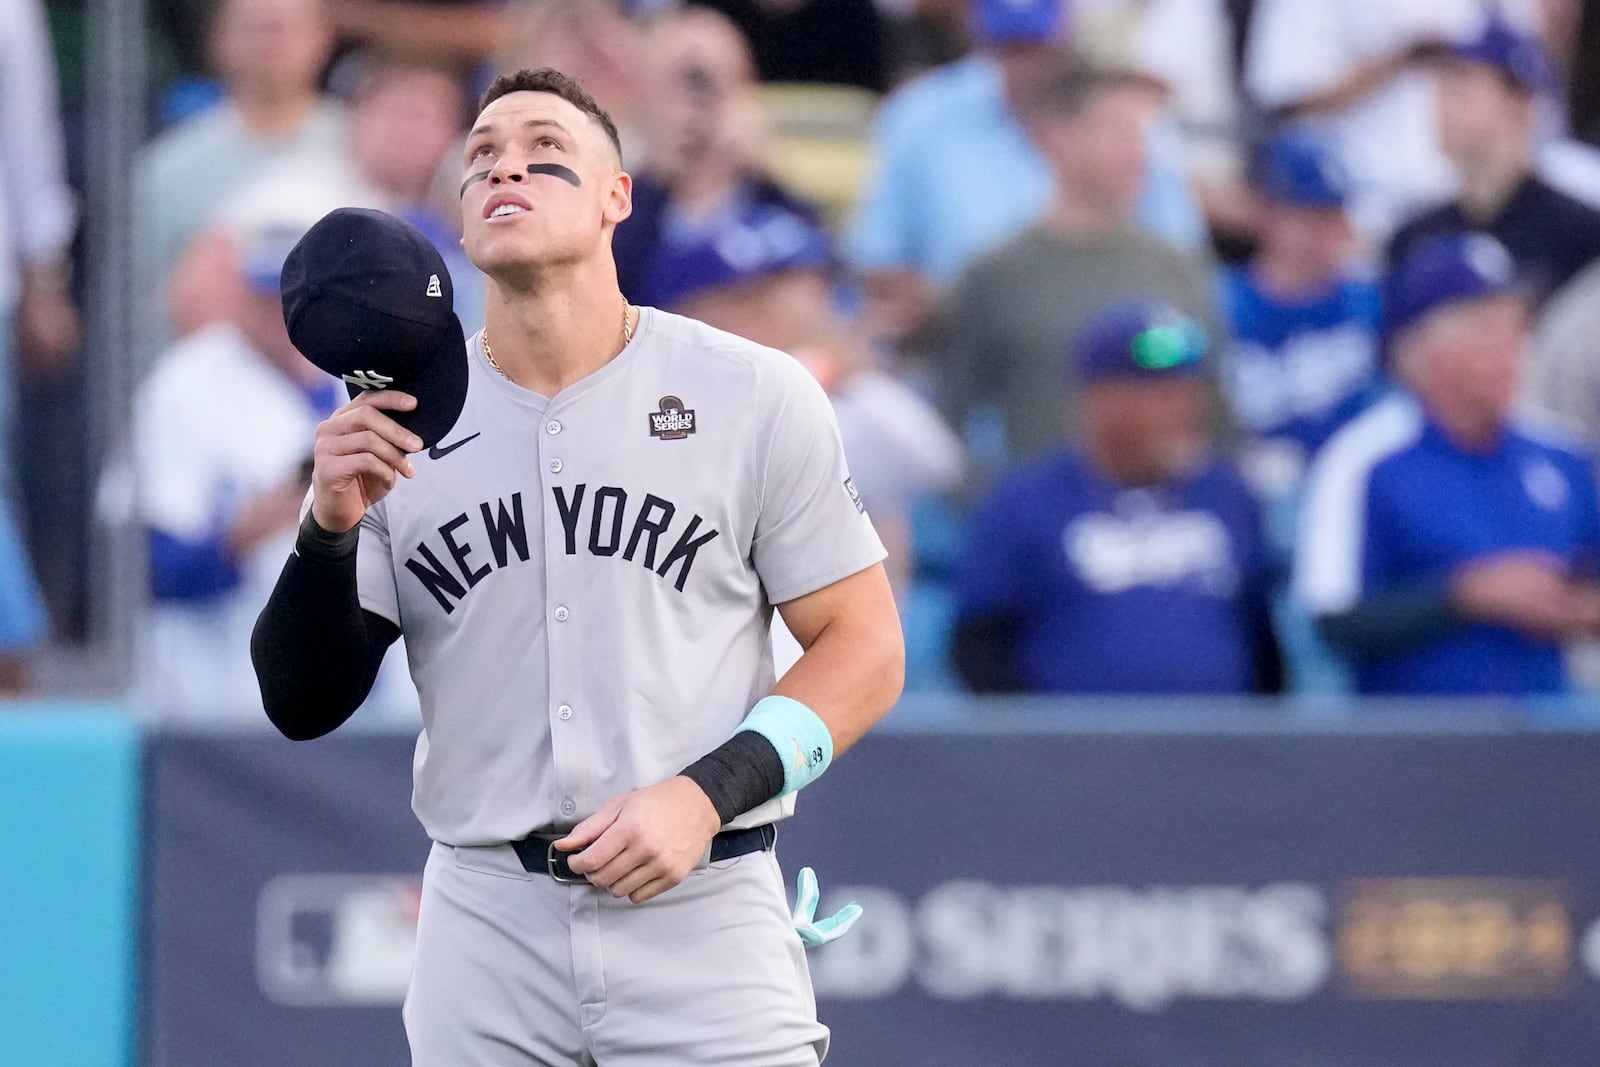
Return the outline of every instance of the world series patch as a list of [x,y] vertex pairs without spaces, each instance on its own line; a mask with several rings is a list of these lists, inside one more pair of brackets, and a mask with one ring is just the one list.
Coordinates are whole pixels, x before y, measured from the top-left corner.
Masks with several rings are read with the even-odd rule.
[[695,432],[695,412],[691,409],[685,409],[682,400],[676,396],[668,395],[662,397],[658,402],[659,410],[649,414],[650,426],[650,436],[663,440],[680,440]]

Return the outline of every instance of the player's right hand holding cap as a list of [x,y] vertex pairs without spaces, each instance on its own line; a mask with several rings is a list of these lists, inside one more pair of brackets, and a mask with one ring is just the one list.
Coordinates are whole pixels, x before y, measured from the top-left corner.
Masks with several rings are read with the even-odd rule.
[[319,426],[314,460],[312,518],[324,531],[341,535],[359,523],[367,508],[391,491],[397,477],[416,474],[408,455],[435,444],[453,427],[464,405],[468,376],[464,335],[453,309],[453,285],[441,255],[424,235],[403,221],[379,211],[343,207],[324,216],[301,239],[284,262],[281,284],[284,315],[291,341],[313,364],[343,380],[355,401]]

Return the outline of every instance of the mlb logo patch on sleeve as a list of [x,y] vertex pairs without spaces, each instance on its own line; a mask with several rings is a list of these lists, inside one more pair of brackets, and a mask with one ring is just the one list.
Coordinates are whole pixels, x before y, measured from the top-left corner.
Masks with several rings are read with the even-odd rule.
[[864,502],[859,492],[853,483],[853,478],[847,477],[843,483],[844,487],[859,513],[865,513],[865,507]]

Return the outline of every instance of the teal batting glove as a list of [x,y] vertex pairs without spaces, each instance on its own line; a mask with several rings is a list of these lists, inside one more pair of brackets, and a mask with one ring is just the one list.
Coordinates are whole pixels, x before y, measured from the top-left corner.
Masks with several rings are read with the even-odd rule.
[[820,896],[817,876],[812,868],[804,866],[797,875],[796,900],[792,914],[794,928],[808,949],[823,945],[842,937],[860,917],[864,909],[853,901],[833,915],[819,921],[814,919]]

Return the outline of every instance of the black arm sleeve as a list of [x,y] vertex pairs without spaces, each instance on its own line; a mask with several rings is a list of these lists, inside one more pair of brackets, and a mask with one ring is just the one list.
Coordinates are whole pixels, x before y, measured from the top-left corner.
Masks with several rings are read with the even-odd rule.
[[1428,579],[1409,586],[1387,590],[1363,601],[1346,612],[1320,616],[1316,620],[1319,633],[1335,651],[1356,660],[1394,656],[1425,645],[1459,627],[1463,623],[1452,602],[1447,580]]
[[321,529],[307,514],[294,549],[253,631],[251,653],[268,719],[288,738],[307,741],[330,733],[349,718],[369,694],[387,648],[400,636],[400,629],[385,618],[361,608],[357,589],[356,530],[336,536]]
[[1019,693],[1025,690],[1016,652],[1020,621],[1012,615],[979,615],[960,620],[956,625],[952,639],[952,661],[959,677],[970,690],[980,693]]

